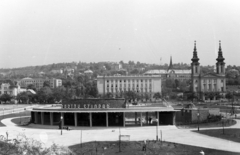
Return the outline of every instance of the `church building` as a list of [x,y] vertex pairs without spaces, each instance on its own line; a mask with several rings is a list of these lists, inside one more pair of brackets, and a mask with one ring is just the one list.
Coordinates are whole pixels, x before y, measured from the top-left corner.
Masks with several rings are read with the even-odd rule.
[[197,55],[196,42],[195,40],[194,47],[193,56],[191,66],[192,91],[195,97],[199,99],[206,100],[219,100],[219,99],[224,97],[225,96],[226,88],[225,68],[224,58],[222,53],[221,42],[220,40],[219,43],[219,48],[217,60],[216,65],[216,72],[203,74],[201,73],[199,59]]

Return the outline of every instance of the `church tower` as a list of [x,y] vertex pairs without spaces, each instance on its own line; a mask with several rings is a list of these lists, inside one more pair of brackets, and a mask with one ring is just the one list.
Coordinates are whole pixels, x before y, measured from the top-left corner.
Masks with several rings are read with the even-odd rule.
[[170,63],[168,69],[169,70],[173,69],[172,60],[172,55],[170,58]]
[[194,76],[198,76],[200,73],[200,65],[199,61],[198,63],[199,59],[197,55],[196,42],[195,40],[194,45],[193,58],[191,59],[192,61],[191,65],[192,75]]
[[221,41],[219,41],[219,45],[218,58],[216,59],[217,61],[216,66],[216,70],[217,74],[221,75],[225,75],[225,65],[224,61],[225,59],[222,54]]

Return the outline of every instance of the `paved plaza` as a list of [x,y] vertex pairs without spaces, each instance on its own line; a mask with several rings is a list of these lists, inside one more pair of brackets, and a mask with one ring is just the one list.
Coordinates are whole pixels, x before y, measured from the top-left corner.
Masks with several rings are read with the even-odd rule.
[[[58,126],[52,126],[32,125],[25,127],[20,127],[10,121],[12,118],[2,119],[2,123],[6,125],[6,127],[0,127],[0,135],[4,135],[8,131],[10,138],[14,138],[18,135],[24,133],[27,137],[42,141],[47,147],[54,143],[61,145],[68,146],[77,144],[81,143],[81,131],[82,133],[82,142],[99,141],[114,141],[118,140],[119,132],[122,135],[130,135],[130,140],[134,141],[147,140],[152,140],[156,139],[156,126],[146,127],[123,127],[119,128],[115,127],[107,128],[106,127],[100,128],[89,128],[73,127],[73,130],[68,131],[63,129],[63,133],[61,136],[61,130],[57,130]],[[162,133],[162,137],[164,141],[167,141],[177,143],[202,147],[221,150],[236,152],[240,152],[240,144],[236,142],[226,140],[212,137],[193,132],[193,131],[197,129],[179,129],[174,126],[158,126],[159,134],[160,139],[160,130]],[[233,126],[225,128],[240,128],[240,121],[236,119],[237,124]],[[202,127],[201,130],[205,130]],[[213,129],[218,129],[216,128],[210,128]]]

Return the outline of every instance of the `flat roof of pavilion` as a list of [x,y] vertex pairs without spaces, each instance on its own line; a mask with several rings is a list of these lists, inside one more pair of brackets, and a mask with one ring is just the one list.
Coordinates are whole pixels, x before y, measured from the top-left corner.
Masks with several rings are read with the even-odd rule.
[[34,108],[30,111],[37,112],[60,112],[67,113],[71,112],[76,113],[95,113],[112,112],[171,112],[178,111],[180,110],[175,110],[171,107],[138,107],[120,108],[115,108],[95,109],[79,108],[73,109],[75,108],[70,108],[64,109],[60,107],[47,107],[45,108]]

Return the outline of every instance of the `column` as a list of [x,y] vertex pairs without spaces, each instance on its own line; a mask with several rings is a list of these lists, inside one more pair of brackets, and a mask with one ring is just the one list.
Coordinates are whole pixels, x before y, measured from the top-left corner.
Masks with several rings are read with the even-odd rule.
[[36,121],[38,121],[38,117],[37,112],[34,112],[35,119],[34,122],[35,124],[39,123]]
[[89,115],[90,127],[92,127],[92,113],[89,113]]
[[[64,113],[61,113],[62,119],[63,117],[62,122],[62,126],[64,126]],[[61,119],[60,120],[61,122]]]
[[148,116],[148,112],[146,112],[146,123],[148,126],[149,122],[148,120],[149,120]]
[[157,110],[157,117],[158,121],[157,122],[157,126],[159,126],[160,119],[159,116],[159,112]]
[[108,127],[108,113],[106,111],[106,127]]
[[44,112],[41,112],[41,123],[43,126],[44,122]]
[[123,112],[123,127],[125,127],[125,112]]
[[53,125],[53,114],[54,113],[50,112],[50,125]]
[[142,112],[140,112],[140,126],[142,126]]
[[135,126],[137,123],[137,112],[135,112]]
[[173,124],[171,125],[176,125],[176,112],[173,112]]
[[77,113],[74,113],[74,117],[75,127],[77,127]]

